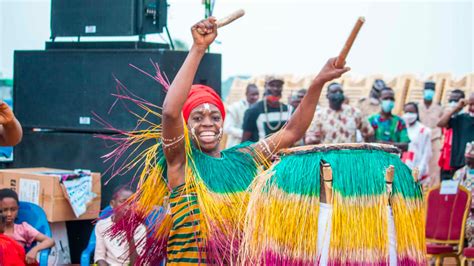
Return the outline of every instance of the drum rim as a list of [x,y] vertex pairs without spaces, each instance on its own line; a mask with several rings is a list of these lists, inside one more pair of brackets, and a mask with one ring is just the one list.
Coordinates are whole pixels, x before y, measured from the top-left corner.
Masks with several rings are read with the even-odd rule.
[[394,154],[401,154],[400,150],[396,147],[392,145],[379,143],[339,143],[337,144],[324,144],[310,145],[283,149],[279,151],[279,155],[287,155],[304,154],[318,152],[323,152],[339,150],[375,150],[382,151]]

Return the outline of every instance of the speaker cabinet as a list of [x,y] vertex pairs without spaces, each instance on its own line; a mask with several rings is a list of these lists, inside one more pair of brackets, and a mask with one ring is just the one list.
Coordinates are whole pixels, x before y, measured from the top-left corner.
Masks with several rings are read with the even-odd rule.
[[[131,112],[143,113],[135,104],[122,105],[113,103],[118,99],[111,94],[116,94],[117,78],[133,94],[161,107],[165,96],[165,91],[159,83],[131,66],[132,65],[153,75],[155,71],[151,61],[156,62],[171,82],[187,56],[187,52],[148,49],[140,50],[116,49],[118,50],[58,50],[36,51],[16,51],[14,55],[14,106],[16,115],[24,128],[44,128],[67,131],[96,132],[102,132],[105,128],[93,119],[93,112],[105,119],[117,128],[124,130],[133,130],[136,126],[137,119]],[[203,59],[198,70],[194,83],[205,84],[213,88],[220,94],[221,88],[221,54],[206,54]],[[153,122],[160,122],[155,119]]]

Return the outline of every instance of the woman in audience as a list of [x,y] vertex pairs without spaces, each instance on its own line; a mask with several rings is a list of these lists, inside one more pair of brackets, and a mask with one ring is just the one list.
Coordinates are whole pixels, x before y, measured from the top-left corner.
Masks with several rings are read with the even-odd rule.
[[417,103],[410,102],[405,104],[403,118],[407,127],[408,134],[410,141],[408,151],[403,154],[403,161],[411,168],[417,168],[419,171],[419,179],[421,178],[422,182],[432,184],[432,180],[427,179],[429,171],[429,163],[432,156],[431,147],[431,129],[419,122],[419,113]]
[[12,238],[25,248],[29,248],[35,241],[38,244],[30,249],[26,255],[26,264],[32,264],[37,263],[37,253],[42,250],[53,247],[55,244],[53,240],[38,231],[29,224],[25,222],[16,225],[14,222],[18,215],[19,205],[19,201],[17,193],[10,189],[0,189],[0,201],[4,216],[6,221],[5,222],[4,234]]

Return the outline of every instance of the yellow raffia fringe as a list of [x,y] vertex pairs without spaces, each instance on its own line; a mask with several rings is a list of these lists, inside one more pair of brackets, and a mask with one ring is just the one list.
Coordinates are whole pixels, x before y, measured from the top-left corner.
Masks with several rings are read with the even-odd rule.
[[416,259],[417,263],[421,264],[426,262],[425,253],[426,255],[425,228],[425,210],[422,199],[408,199],[404,198],[400,195],[395,195],[391,198],[397,242],[397,251],[398,257],[408,257],[412,259]]
[[[257,177],[252,186],[253,193],[248,205],[244,228],[245,232],[245,237],[242,241],[237,265],[267,264],[259,259],[265,258],[265,252],[271,251],[275,254],[281,255],[291,260],[300,261],[304,261],[308,263],[316,262],[318,249],[317,244],[319,204],[319,197],[314,197],[287,193],[268,183],[273,175],[273,167],[268,170]],[[285,231],[280,229],[285,227]]]
[[387,196],[383,195],[375,195],[359,197],[343,197],[338,193],[334,193],[333,206],[329,258],[331,260],[337,259],[343,263],[348,262],[356,263],[388,261],[388,237]]

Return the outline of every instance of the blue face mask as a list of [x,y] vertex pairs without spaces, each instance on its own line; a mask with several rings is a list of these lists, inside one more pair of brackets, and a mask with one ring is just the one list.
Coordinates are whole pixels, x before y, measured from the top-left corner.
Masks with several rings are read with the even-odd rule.
[[390,113],[394,107],[394,101],[390,100],[383,100],[381,105],[382,109],[385,113]]
[[428,100],[429,101],[433,100],[433,99],[435,92],[436,91],[432,90],[428,89],[430,90],[424,90],[424,100]]

